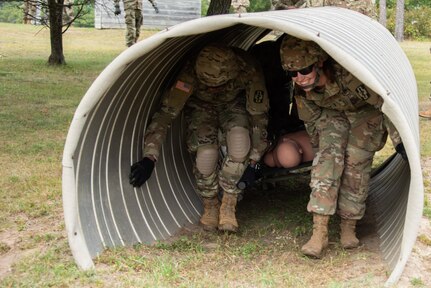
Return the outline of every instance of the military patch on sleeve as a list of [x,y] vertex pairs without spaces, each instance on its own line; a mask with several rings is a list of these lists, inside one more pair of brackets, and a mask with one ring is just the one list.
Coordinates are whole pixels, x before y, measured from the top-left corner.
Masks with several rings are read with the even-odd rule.
[[358,86],[355,90],[358,95],[361,99],[366,100],[370,98],[370,95],[366,88],[364,84],[362,84]]
[[264,95],[264,91],[262,90],[256,90],[254,94],[254,95],[253,99],[254,103],[263,103]]
[[185,82],[178,80],[175,85],[175,88],[184,92],[189,93],[191,90],[192,89],[192,85],[189,84]]

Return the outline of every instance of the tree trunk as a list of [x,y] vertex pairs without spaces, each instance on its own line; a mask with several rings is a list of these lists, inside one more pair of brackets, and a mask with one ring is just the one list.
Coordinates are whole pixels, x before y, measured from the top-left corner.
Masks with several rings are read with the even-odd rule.
[[208,11],[207,12],[207,16],[214,15],[223,14],[227,14],[229,13],[229,9],[231,5],[231,0],[212,0],[209,5]]
[[385,27],[386,27],[387,19],[387,11],[386,0],[380,0],[379,5],[379,23]]
[[63,10],[63,6],[64,0],[48,0],[49,10],[49,23],[50,29],[51,51],[51,55],[49,56],[48,63],[51,65],[61,65],[66,64],[64,57],[63,50],[62,26],[63,22],[63,16],[62,18]]
[[404,0],[397,0],[396,13],[395,33],[395,38],[398,42],[402,42],[403,41],[404,23]]

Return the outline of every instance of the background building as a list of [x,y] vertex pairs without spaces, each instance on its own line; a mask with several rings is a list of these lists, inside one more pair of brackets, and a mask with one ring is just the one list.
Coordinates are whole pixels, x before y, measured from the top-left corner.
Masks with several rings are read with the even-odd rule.
[[[172,26],[179,23],[201,17],[201,0],[185,0],[181,1],[173,0],[155,0],[159,9],[158,15],[148,0],[143,0],[143,28],[148,29],[161,29]],[[110,28],[125,28],[124,17],[124,8],[123,1],[120,1],[121,14],[117,16],[114,15],[114,0],[95,0],[95,28],[101,29]]]

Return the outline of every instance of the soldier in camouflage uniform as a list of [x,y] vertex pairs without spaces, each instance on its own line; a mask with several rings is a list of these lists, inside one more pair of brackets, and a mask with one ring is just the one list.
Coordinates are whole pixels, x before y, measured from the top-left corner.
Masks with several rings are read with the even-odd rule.
[[359,12],[372,18],[377,20],[377,15],[376,8],[372,0],[272,0],[272,4],[275,10],[291,9],[296,8],[320,7],[323,6],[333,6],[345,8]]
[[[140,30],[143,23],[142,6],[142,0],[123,0],[125,13],[126,33],[125,40],[126,38],[126,46],[130,47],[138,41],[140,34]],[[115,5],[115,9],[114,14],[119,16],[121,13],[120,5],[119,4],[120,0],[114,0]],[[155,10],[156,13],[159,13],[159,11],[155,0],[149,0]]]
[[[141,186],[150,176],[171,122],[184,110],[187,127],[187,141],[188,149],[195,159],[194,172],[198,193],[203,197],[204,211],[199,221],[205,230],[237,231],[238,225],[235,214],[237,195],[241,192],[236,185],[248,164],[253,166],[260,158],[267,146],[266,135],[268,99],[263,76],[255,62],[245,51],[216,44],[212,44],[204,47],[193,61],[188,62],[176,78],[173,85],[164,95],[161,109],[153,117],[144,137],[143,150],[144,159],[133,165],[129,183],[135,186]],[[219,161],[219,149],[221,145],[227,146],[227,154],[220,165]],[[224,191],[221,206],[218,199],[219,187]],[[218,137],[220,130],[222,137]]]
[[247,9],[250,5],[250,4],[249,0],[232,0],[231,5],[235,13],[247,13]]
[[377,15],[376,8],[372,0],[306,0],[305,7],[312,7],[329,6],[333,6],[345,8],[361,13],[374,19],[377,19]]
[[74,19],[73,5],[74,5],[73,1],[71,0],[64,0],[63,7],[63,24],[67,24]]
[[[126,31],[126,37],[125,35],[126,42],[126,46],[130,47],[131,46],[136,43],[139,38],[140,34],[140,29],[142,25],[143,21],[142,10],[142,0],[123,0],[124,6],[125,15]],[[119,4],[119,0],[114,0],[115,6],[115,10],[114,14],[118,16],[121,12]]]
[[304,0],[272,0],[271,3],[274,10],[283,10],[299,8],[304,8],[306,4],[306,1]]
[[37,17],[37,2],[34,0],[25,0],[24,3],[24,11],[23,23],[26,24],[32,24],[32,20],[36,18],[34,17]]
[[353,248],[360,245],[355,233],[356,222],[363,217],[365,209],[365,202],[368,192],[371,167],[374,154],[384,146],[389,131],[393,143],[402,156],[406,157],[398,132],[380,110],[383,101],[381,97],[368,88],[349,72],[333,60],[317,45],[313,42],[305,41],[288,36],[284,38],[280,50],[282,66],[290,75],[295,84],[295,94],[300,118],[305,122],[307,131],[311,137],[312,145],[318,149],[313,162],[310,185],[311,189],[310,200],[306,209],[313,214],[313,234],[310,240],[302,247],[302,251],[305,255],[320,258],[322,250],[328,246],[328,223],[330,215],[337,213],[341,218],[341,243],[344,248]]

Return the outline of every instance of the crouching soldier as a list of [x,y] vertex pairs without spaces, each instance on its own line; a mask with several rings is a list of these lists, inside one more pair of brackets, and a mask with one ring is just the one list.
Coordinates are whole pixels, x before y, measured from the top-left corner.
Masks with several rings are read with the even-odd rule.
[[[143,159],[131,166],[130,183],[136,187],[141,186],[151,175],[161,147],[172,121],[184,110],[187,127],[187,144],[189,152],[194,156],[194,173],[198,193],[202,196],[204,208],[200,223],[206,231],[218,230],[236,232],[238,228],[236,214],[237,197],[241,190],[235,186],[247,166],[255,164],[266,149],[266,135],[268,99],[263,76],[255,61],[245,51],[216,44],[211,44],[204,47],[193,60],[187,62],[176,78],[172,86],[164,95],[161,108],[154,116],[144,135],[143,148]],[[219,149],[222,144],[227,146],[227,154],[219,166]],[[223,192],[221,206],[218,198],[219,186]],[[222,137],[218,137],[221,130]]]
[[344,249],[359,247],[359,240],[356,236],[356,224],[364,215],[373,158],[376,152],[385,145],[388,132],[396,150],[406,160],[406,154],[398,132],[390,121],[380,110],[384,100],[331,58],[315,43],[288,36],[283,39],[280,51],[282,66],[291,77],[295,84],[295,96],[300,118],[304,121],[313,146],[318,149],[313,161],[310,184],[311,192],[307,210],[313,214],[313,233],[309,241],[300,250],[307,256],[320,258],[324,249],[328,246],[328,226],[329,218],[336,213],[341,217],[340,243]]

